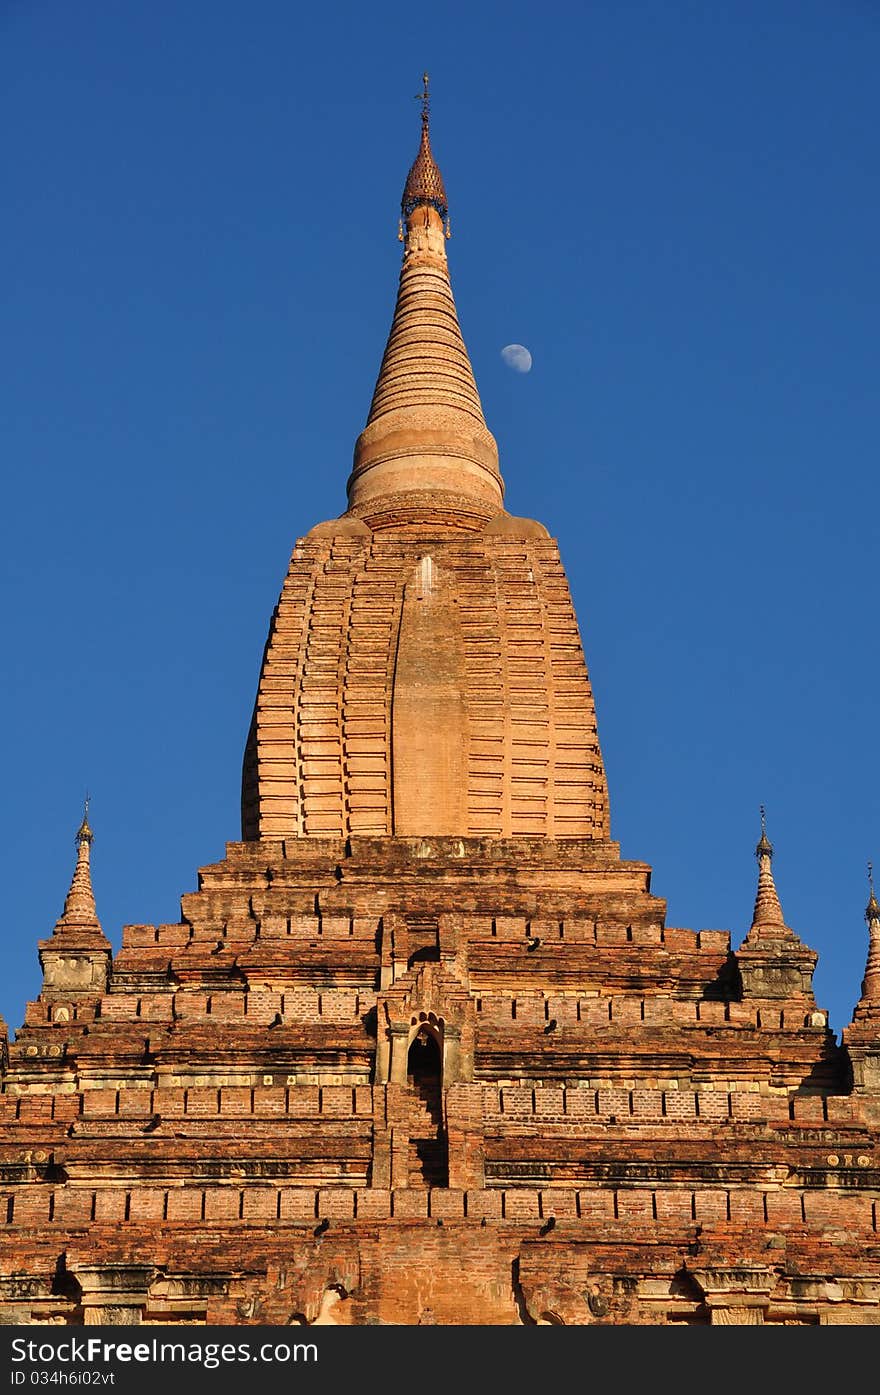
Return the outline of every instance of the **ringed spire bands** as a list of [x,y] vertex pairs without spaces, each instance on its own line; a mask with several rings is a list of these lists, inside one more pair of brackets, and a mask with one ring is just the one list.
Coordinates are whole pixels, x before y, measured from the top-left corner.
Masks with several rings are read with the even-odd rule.
[[348,488],[349,511],[374,529],[405,526],[424,516],[426,506],[455,519],[458,527],[477,532],[502,506],[504,489],[499,469],[497,445],[486,424],[476,383],[457,317],[446,256],[444,222],[448,209],[444,182],[431,150],[426,75],[419,151],[406,179],[401,205],[404,218],[404,253],[395,311],[365,429],[357,440]]

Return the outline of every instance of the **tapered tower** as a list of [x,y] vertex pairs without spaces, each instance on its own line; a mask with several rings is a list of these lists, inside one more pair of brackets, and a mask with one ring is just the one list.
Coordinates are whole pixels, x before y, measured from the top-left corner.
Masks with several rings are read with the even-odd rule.
[[174,924],[127,926],[115,955],[99,924],[90,878],[91,826],[81,824],[72,886],[54,933],[39,944],[45,981],[12,1043],[0,1025],[0,1321],[10,1323],[315,1324],[805,1324],[880,1321],[880,912],[872,887],[864,990],[841,1048],[813,996],[814,954],[784,920],[762,819],[754,916],[737,950],[728,931],[671,927],[645,862],[623,859],[610,833],[606,784],[581,640],[557,546],[542,525],[507,512],[499,464],[456,313],[447,266],[448,196],[432,148],[426,83],[419,146],[401,198],[403,261],[392,322],[367,420],[356,442],[345,510],[298,538],[269,631],[244,763],[241,838],[201,871]]
[[267,642],[243,771],[242,828],[244,840],[356,835],[578,838],[607,842],[610,836],[607,789],[591,688],[569,589],[556,544],[541,524],[506,512],[496,443],[488,428],[453,300],[446,252],[448,207],[444,182],[432,152],[426,90],[419,150],[405,182],[401,203],[402,267],[393,318],[366,425],[356,441],[346,512],[298,539]]

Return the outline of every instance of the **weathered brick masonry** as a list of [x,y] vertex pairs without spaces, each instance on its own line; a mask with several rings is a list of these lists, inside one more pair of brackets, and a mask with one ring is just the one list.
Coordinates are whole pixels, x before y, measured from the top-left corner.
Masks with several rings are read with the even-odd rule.
[[242,836],[183,899],[177,925],[127,925],[115,956],[99,924],[90,879],[91,828],[83,820],[72,887],[53,935],[39,943],[44,986],[12,1043],[4,1038],[0,1103],[0,1320],[16,1323],[866,1323],[880,1320],[880,908],[871,892],[869,958],[860,1003],[839,1047],[811,991],[816,957],[784,922],[763,833],[753,925],[736,951],[727,932],[669,928],[646,863],[622,861],[610,834],[607,790],[580,636],[558,550],[542,525],[505,512],[498,463],[456,317],[444,252],[445,191],[430,149],[426,109],[420,150],[403,194],[404,259],[398,301],[369,419],[356,447],[347,512],[298,540],[270,631],[243,768]]

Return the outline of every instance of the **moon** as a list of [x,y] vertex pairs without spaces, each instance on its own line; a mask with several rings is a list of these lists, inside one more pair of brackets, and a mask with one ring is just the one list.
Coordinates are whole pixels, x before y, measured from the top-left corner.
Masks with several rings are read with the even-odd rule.
[[506,365],[515,371],[521,373],[528,373],[532,366],[532,355],[526,347],[520,344],[513,343],[505,346],[501,351],[501,356]]

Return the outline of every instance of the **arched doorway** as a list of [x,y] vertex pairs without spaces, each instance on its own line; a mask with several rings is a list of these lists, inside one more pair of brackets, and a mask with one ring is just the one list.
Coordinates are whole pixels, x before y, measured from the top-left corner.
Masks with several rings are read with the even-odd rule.
[[411,1186],[432,1187],[448,1187],[448,1151],[442,1116],[442,1054],[440,1041],[432,1027],[421,1025],[410,1046],[407,1061],[407,1082],[413,1090],[413,1104],[411,1117],[409,1182]]
[[434,1032],[428,1026],[422,1026],[414,1038],[409,1050],[407,1064],[407,1078],[419,1091],[423,1086],[430,1089],[435,1087],[439,1092],[442,1076],[442,1062],[439,1042]]

